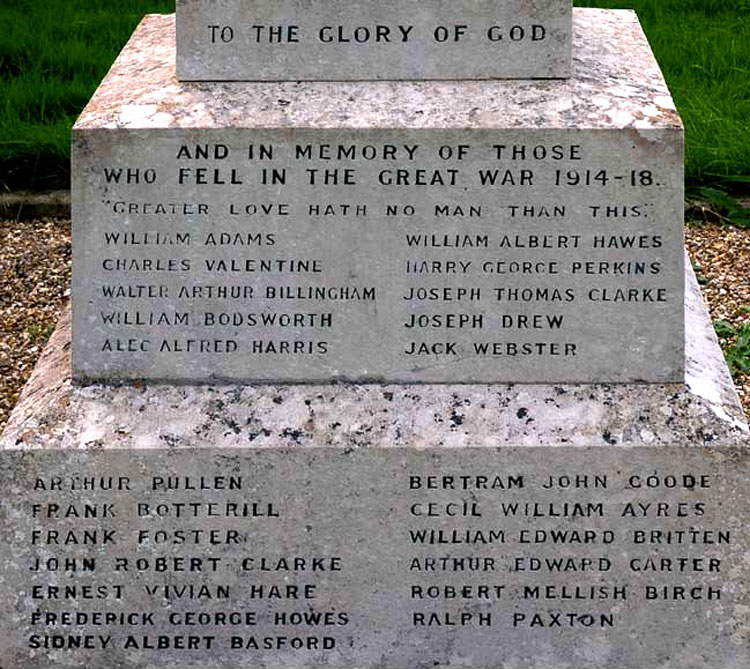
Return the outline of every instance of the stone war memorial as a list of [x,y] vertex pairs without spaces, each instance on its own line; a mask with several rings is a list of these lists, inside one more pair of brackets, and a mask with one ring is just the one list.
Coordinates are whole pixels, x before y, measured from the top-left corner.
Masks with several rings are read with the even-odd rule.
[[380,2],[178,0],[176,15],[146,16],[73,128],[73,310],[63,316],[1,438],[0,667],[4,669],[474,668],[479,669],[748,669],[750,663],[750,434],[683,247],[683,125],[634,12],[573,8],[567,0]]

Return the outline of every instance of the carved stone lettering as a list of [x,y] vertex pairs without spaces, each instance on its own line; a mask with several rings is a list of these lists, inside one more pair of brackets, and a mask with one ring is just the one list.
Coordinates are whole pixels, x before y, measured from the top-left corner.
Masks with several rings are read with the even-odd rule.
[[712,648],[713,667],[747,667],[747,645],[735,642],[749,603],[745,519],[750,510],[747,455],[739,448],[708,453],[686,448],[519,448],[442,450],[246,449],[230,454],[223,450],[91,452],[83,463],[75,453],[2,454],[3,509],[8,540],[1,547],[0,593],[3,598],[1,654],[11,669],[59,665],[100,669],[124,661],[136,666],[164,666],[175,660],[194,666],[259,666],[284,660],[301,666],[376,666],[393,667],[454,662],[445,655],[445,644],[472,666],[503,666],[523,652],[525,667],[548,667],[548,652],[569,665],[596,653],[598,666],[659,666],[658,657],[681,657],[692,648]]
[[405,0],[332,2],[328,1],[278,0],[272,3],[249,3],[242,0],[180,0],[177,4],[177,74],[183,80],[322,80],[548,78],[570,77],[571,67],[571,24],[572,4],[571,0],[512,0],[430,1],[428,12]]

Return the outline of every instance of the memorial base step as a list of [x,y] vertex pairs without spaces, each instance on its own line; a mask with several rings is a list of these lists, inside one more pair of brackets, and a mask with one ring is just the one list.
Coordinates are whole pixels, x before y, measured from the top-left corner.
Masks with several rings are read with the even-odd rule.
[[685,385],[460,385],[154,386],[146,384],[78,387],[71,383],[69,317],[57,329],[2,436],[2,516],[6,540],[0,549],[0,594],[4,601],[0,650],[4,669],[203,667],[445,667],[648,669],[744,669],[748,664],[750,465],[748,428],[690,269],[685,312],[688,334]]

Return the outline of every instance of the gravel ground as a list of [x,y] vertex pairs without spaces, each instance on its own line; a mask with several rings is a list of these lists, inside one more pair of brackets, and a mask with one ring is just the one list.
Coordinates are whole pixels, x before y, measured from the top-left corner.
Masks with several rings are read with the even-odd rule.
[[71,252],[70,233],[70,222],[62,218],[20,222],[0,221],[0,429],[2,429],[22,387],[28,378],[47,339],[53,330],[61,308],[70,295]]
[[[0,221],[0,395],[0,429],[2,429],[22,387],[29,375],[43,346],[53,329],[61,308],[70,295],[71,246],[70,239],[70,221],[63,219],[45,219],[33,221]],[[704,293],[713,319],[727,321],[738,329],[744,322],[750,326],[750,231],[713,224],[706,224],[701,226],[689,225],[686,232],[688,249],[703,284]],[[739,392],[747,414],[750,415],[750,373],[736,379]],[[731,337],[721,341],[725,347],[734,343]]]
[[[743,325],[750,329],[750,229],[743,229],[711,223],[701,225],[691,224],[686,225],[686,244],[713,321],[722,320],[728,322],[736,329],[740,329]],[[735,376],[735,383],[746,414],[750,419],[750,372]],[[719,340],[725,350],[736,342],[736,336]]]

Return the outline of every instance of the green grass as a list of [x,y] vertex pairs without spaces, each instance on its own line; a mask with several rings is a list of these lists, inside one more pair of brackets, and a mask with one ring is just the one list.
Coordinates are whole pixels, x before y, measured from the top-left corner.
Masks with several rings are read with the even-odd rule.
[[144,13],[174,11],[174,0],[11,0],[0,0],[0,189],[68,187],[70,127]]
[[742,324],[739,328],[735,328],[731,323],[719,320],[714,322],[714,328],[718,337],[720,338],[729,370],[735,378],[742,374],[746,374],[750,373],[750,324]]
[[[69,178],[69,129],[144,12],[173,12],[175,0],[0,0],[0,189],[67,187]],[[576,2],[580,5],[637,9],[687,126],[686,174],[690,182],[750,188],[750,0],[595,0]]]
[[686,126],[686,176],[690,182],[723,184],[727,187],[745,190],[750,186],[750,0],[626,0],[619,2],[608,0],[577,0],[575,5],[580,6],[636,9]]

